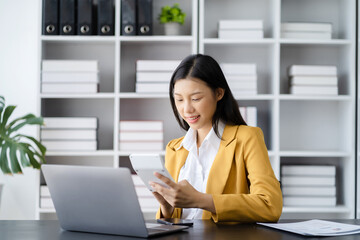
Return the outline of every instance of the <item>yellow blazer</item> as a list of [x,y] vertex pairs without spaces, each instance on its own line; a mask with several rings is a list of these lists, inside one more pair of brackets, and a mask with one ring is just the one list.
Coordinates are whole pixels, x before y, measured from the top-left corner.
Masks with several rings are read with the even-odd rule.
[[[279,182],[275,176],[270,163],[262,131],[260,128],[241,125],[237,126],[226,125],[223,134],[219,149],[210,170],[206,190],[207,193],[212,195],[216,211],[216,215],[204,209],[202,219],[212,219],[216,222],[276,222],[279,218],[282,212],[282,194]],[[177,183],[179,173],[187,158],[188,152],[184,147],[178,149],[184,137],[169,141],[166,148],[165,165],[169,172]],[[171,218],[181,218],[182,208],[175,208]],[[161,218],[161,213],[160,208],[155,218]]]

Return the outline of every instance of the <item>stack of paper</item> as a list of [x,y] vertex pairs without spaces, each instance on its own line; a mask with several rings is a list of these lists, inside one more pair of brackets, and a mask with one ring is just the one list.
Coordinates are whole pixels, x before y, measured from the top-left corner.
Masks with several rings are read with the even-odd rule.
[[218,24],[218,34],[219,38],[224,39],[261,39],[264,37],[263,26],[263,21],[261,20],[220,20]]
[[289,90],[290,94],[301,95],[338,95],[338,89],[337,66],[327,66],[305,65],[290,65],[288,72],[290,84],[289,82],[290,89]]
[[314,23],[294,22],[289,22],[285,23],[281,23],[281,37],[284,38],[305,39],[331,39],[332,33],[332,24],[330,23]]
[[99,81],[98,76],[98,62],[94,60],[42,60],[42,93],[94,93],[98,92],[98,85]]
[[48,151],[92,151],[97,149],[97,118],[91,117],[44,117],[44,123],[45,125],[41,127],[41,140],[44,145]]
[[169,85],[172,74],[176,68],[180,64],[180,60],[136,60],[136,93],[169,93]]
[[336,167],[329,165],[283,165],[281,169],[281,178],[283,198],[283,202],[284,206],[335,206],[336,204],[336,177],[335,179],[336,171]]
[[139,200],[140,206],[144,212],[144,210],[151,210],[156,211],[159,207],[159,203],[156,199],[151,192],[142,181],[139,176],[135,175],[132,175],[133,180],[136,192]]
[[220,65],[226,78],[231,91],[235,97],[240,97],[244,95],[257,95],[257,82],[256,63],[222,63]]
[[252,126],[256,127],[257,125],[257,108],[255,107],[239,107],[240,112],[244,120],[247,124],[248,126]]
[[119,136],[119,146],[120,150],[125,151],[163,151],[163,121],[120,121]]
[[54,206],[48,187],[46,185],[42,185],[41,187],[40,185],[40,208],[45,208],[49,209],[54,208]]

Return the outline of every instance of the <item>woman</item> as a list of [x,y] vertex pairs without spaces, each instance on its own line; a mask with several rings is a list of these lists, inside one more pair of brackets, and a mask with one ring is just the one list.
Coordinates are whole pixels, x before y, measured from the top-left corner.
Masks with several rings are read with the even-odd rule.
[[228,221],[249,222],[274,222],[278,220],[282,211],[282,195],[279,182],[274,175],[269,159],[261,128],[247,126],[240,114],[238,105],[231,92],[219,64],[209,56],[198,54],[189,56],[182,61],[173,74],[170,83],[170,100],[176,118],[181,127],[188,131],[184,137],[170,141],[166,148],[165,165],[171,175],[175,179],[176,183],[158,173],[154,174],[170,187],[166,188],[154,182],[150,183],[155,190],[154,195],[161,205],[156,217],[177,218],[192,218],[212,219],[216,222]]

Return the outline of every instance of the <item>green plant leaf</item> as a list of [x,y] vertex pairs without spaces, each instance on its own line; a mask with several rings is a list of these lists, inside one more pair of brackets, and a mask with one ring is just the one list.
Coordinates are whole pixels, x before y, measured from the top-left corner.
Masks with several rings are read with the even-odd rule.
[[22,148],[21,150],[19,150],[21,162],[21,165],[24,167],[29,167],[31,166],[30,162],[26,156],[25,152]]
[[23,122],[10,129],[8,129],[9,134],[18,130],[24,126],[27,125],[43,125],[43,118],[41,117],[32,117],[27,119]]
[[33,114],[27,114],[27,115],[20,117],[14,120],[9,124],[7,128],[11,128],[13,125],[19,121],[32,118],[36,118],[37,117]]
[[0,129],[5,129],[6,124],[10,116],[16,107],[17,106],[7,106],[3,114],[3,116],[1,120]]
[[41,165],[39,163],[34,157],[34,153],[28,148],[26,149],[26,153],[28,157],[33,168],[40,169]]
[[0,96],[0,121],[1,119],[1,114],[5,105],[5,98],[2,96]]
[[37,140],[33,137],[25,135],[20,135],[18,136],[24,137],[29,139],[36,144],[36,145],[40,151],[42,156],[44,157],[46,152],[46,147],[43,145]]
[[16,144],[11,144],[10,147],[10,159],[11,169],[13,173],[17,174],[21,174],[22,172],[21,166],[20,166],[18,158],[16,153],[18,149],[17,148]]
[[4,174],[8,174],[12,175],[12,172],[9,166],[7,154],[8,146],[5,142],[1,147],[0,162],[0,167],[2,171]]

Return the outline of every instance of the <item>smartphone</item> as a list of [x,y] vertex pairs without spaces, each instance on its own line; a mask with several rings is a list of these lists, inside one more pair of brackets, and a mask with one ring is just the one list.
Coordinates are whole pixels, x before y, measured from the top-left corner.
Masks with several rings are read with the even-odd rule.
[[154,172],[157,172],[163,175],[173,181],[175,181],[173,179],[165,167],[163,158],[158,154],[130,154],[129,158],[133,168],[138,176],[139,176],[149,190],[153,192],[154,191],[150,185],[149,186],[149,181],[156,182],[166,187],[168,187],[167,185],[155,176],[154,177]]
[[193,226],[193,221],[189,219],[172,218],[161,218],[156,220],[158,221],[156,222],[168,225],[180,225],[189,226]]

